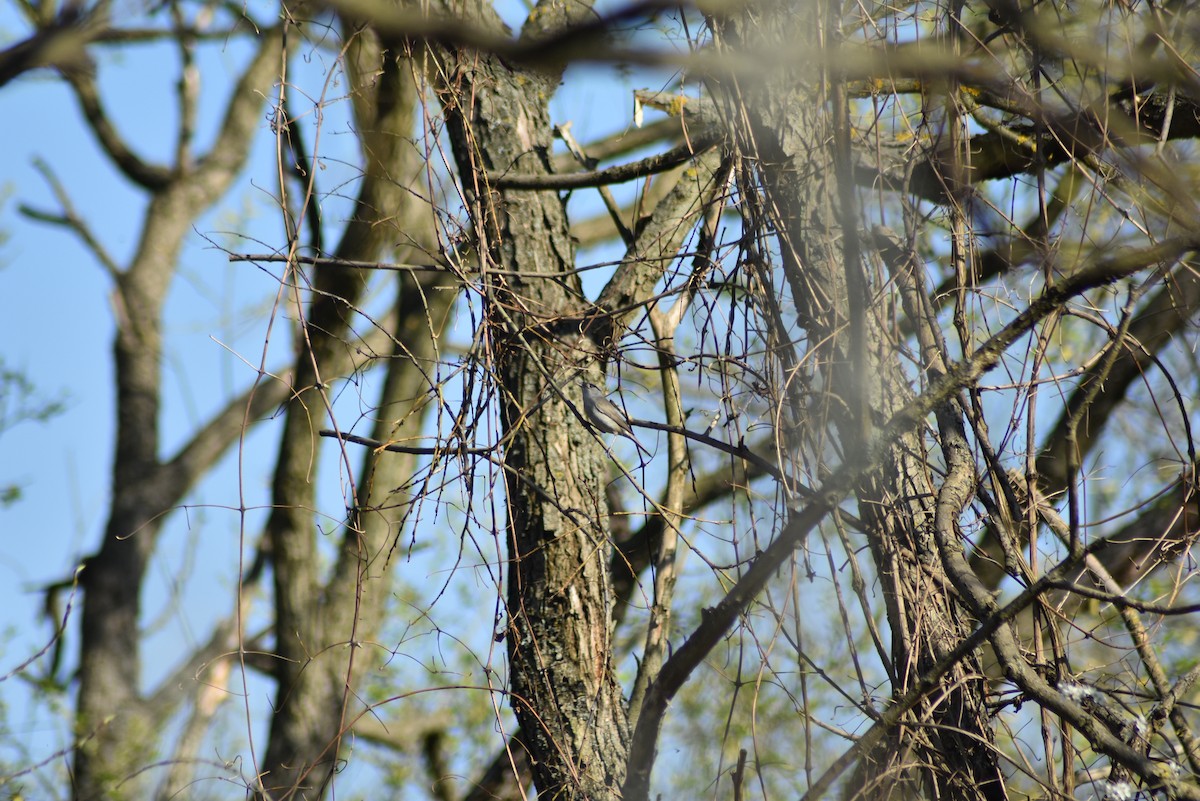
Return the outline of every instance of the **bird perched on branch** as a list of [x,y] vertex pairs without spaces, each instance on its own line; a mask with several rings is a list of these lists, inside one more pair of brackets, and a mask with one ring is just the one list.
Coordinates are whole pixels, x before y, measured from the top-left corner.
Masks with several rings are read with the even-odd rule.
[[583,405],[585,415],[592,426],[603,432],[621,435],[631,440],[642,451],[649,457],[651,453],[635,436],[629,419],[620,407],[608,399],[604,391],[591,382],[583,382]]

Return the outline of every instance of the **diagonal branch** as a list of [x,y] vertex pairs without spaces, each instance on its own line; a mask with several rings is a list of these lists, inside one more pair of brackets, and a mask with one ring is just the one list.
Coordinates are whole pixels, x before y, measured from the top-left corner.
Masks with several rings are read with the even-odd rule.
[[624,331],[620,324],[642,312],[641,306],[653,296],[655,286],[667,271],[695,222],[725,190],[729,169],[717,151],[708,151],[697,159],[693,175],[683,177],[666,197],[656,207],[651,217],[637,232],[637,238],[627,251],[626,258],[597,298],[596,305],[601,310],[627,310],[617,315],[595,318],[587,332],[594,342],[605,345]]
[[[848,495],[870,471],[877,469],[892,442],[922,424],[927,415],[961,389],[972,384],[995,365],[1010,345],[1073,297],[1156,264],[1168,262],[1200,246],[1197,237],[1179,237],[1139,251],[1119,254],[1085,269],[1046,289],[1029,307],[975,351],[969,359],[950,367],[942,378],[932,382],[926,391],[900,409],[865,451],[834,472],[806,507],[796,513],[771,544],[753,561],[743,575],[716,606],[703,610],[702,622],[665,663],[657,681],[649,688],[629,749],[630,757],[623,797],[629,801],[640,801],[648,797],[650,772],[653,765],[658,734],[668,704],[696,668],[738,620],[792,551],[806,540],[808,533]],[[981,628],[953,652],[954,661],[939,660],[940,669],[924,676],[902,702],[889,709],[886,719],[890,725],[899,720],[897,709],[910,710],[925,694],[936,688],[939,677],[1002,625],[999,614],[992,615],[993,628]],[[1144,767],[1144,759],[1105,731],[1092,737],[1099,748],[1124,762]],[[1057,712],[1077,717],[1060,702],[1062,698],[1036,676],[1022,675]],[[861,740],[854,750],[856,754],[870,750]],[[839,765],[829,770],[843,770],[849,763]],[[1087,726],[1091,737],[1095,726]]]
[[193,487],[249,427],[262,420],[283,403],[293,391],[289,374],[274,375],[274,380],[263,383],[258,382],[230,400],[184,445],[176,455],[164,464],[159,479],[165,509],[178,504],[186,493]]

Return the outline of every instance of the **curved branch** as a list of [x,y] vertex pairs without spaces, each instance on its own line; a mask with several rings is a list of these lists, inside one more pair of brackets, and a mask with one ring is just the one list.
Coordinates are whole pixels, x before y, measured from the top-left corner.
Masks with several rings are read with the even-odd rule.
[[[610,559],[610,572],[615,600],[613,615],[617,626],[623,620],[637,584],[637,578],[650,564],[652,558],[658,551],[665,524],[658,505],[637,531],[618,540]],[[741,464],[736,463],[700,476],[689,482],[681,507],[683,515],[690,514],[746,486],[750,481],[763,475],[756,463],[747,462],[743,471]]]
[[[651,146],[663,140],[677,140],[683,133],[680,120],[666,117],[647,124],[640,128],[634,128],[594,141],[583,143],[582,147],[590,157],[598,161],[603,161]],[[570,153],[562,153],[555,156],[552,162],[554,173],[561,173],[572,169],[577,162]]]
[[149,191],[158,191],[166,187],[171,181],[172,171],[164,166],[152,164],[141,159],[130,147],[109,118],[100,99],[97,83],[93,75],[80,71],[68,71],[63,74],[73,90],[82,112],[99,144],[119,170],[130,180]]
[[38,157],[32,166],[44,177],[63,211],[59,214],[42,211],[24,204],[19,207],[19,211],[27,217],[51,224],[63,226],[74,232],[91,252],[111,279],[118,281],[121,273],[121,267],[96,236],[86,221],[77,211],[68,193],[48,163]]
[[82,8],[73,4],[64,4],[58,17],[45,26],[41,26],[32,35],[0,52],[0,88],[26,72],[43,67],[54,67],[68,71],[91,69],[84,47],[100,33],[82,13]]
[[[1047,497],[1057,496],[1065,488],[1067,479],[1067,437],[1068,423],[1086,399],[1090,403],[1085,424],[1078,427],[1075,440],[1081,460],[1101,439],[1101,435],[1118,406],[1125,401],[1131,384],[1142,378],[1155,361],[1159,352],[1173,341],[1178,331],[1189,325],[1200,305],[1200,279],[1189,265],[1182,265],[1170,274],[1162,287],[1140,310],[1130,326],[1128,339],[1131,343],[1101,375],[1099,365],[1094,365],[1084,373],[1036,458],[1040,493]],[[971,558],[972,567],[988,587],[997,587],[1004,577],[1003,560],[998,557],[1000,545],[995,531],[988,529]],[[1147,560],[1126,554],[1130,564],[1148,564]],[[1154,543],[1141,539],[1142,546],[1159,547]],[[1097,391],[1096,381],[1103,381]]]
[[[1076,438],[1080,459],[1092,449],[1116,407],[1125,400],[1128,388],[1152,367],[1158,353],[1171,343],[1180,330],[1190,325],[1200,307],[1200,279],[1192,266],[1185,264],[1174,270],[1154,297],[1139,310],[1129,330],[1130,345],[1123,348],[1111,368],[1101,373],[1102,364],[1093,365],[1080,379],[1055,426],[1038,456],[1037,463],[1041,491],[1048,496],[1054,496],[1064,489],[1067,478],[1066,433],[1069,419],[1079,414],[1081,404],[1088,400],[1087,421],[1079,426]],[[1103,383],[1097,391],[1097,381]]]
[[277,68],[282,54],[283,34],[282,26],[277,26],[261,33],[262,41],[251,64],[244,70],[227,103],[225,113],[217,137],[208,152],[198,160],[189,183],[207,190],[206,202],[212,203],[228,188],[229,183],[245,162],[248,149],[245,145],[262,127],[261,109],[264,103],[263,85]]

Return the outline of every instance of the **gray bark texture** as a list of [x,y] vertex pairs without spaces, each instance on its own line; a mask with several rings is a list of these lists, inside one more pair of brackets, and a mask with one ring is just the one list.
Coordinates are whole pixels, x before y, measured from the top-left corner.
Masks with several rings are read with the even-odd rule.
[[[808,424],[833,423],[845,453],[860,453],[872,446],[878,423],[889,420],[913,397],[892,329],[893,311],[873,295],[865,274],[849,167],[844,100],[835,96],[839,89],[815,62],[768,73],[760,83],[716,87],[732,118],[749,124],[734,124],[740,148],[757,166],[756,174],[743,176],[763,183],[769,216],[779,232],[784,269],[798,317],[810,341],[821,345],[812,351],[828,390],[823,408],[808,408]],[[859,516],[880,576],[891,634],[893,694],[899,698],[973,630],[974,620],[949,586],[934,536],[936,487],[920,432],[914,429],[896,439],[855,490]],[[981,655],[978,651],[958,663],[943,679],[939,692],[922,702],[903,726],[891,730],[880,747],[865,755],[847,792],[850,797],[879,798],[917,796],[1002,801],[1005,795],[984,696]],[[837,40],[838,11],[833,5],[815,1],[796,4],[767,3],[719,26],[731,46],[748,52],[817,51]]]
[[[554,192],[496,191],[486,183],[489,173],[539,174],[549,172],[552,132],[547,103],[558,82],[558,74],[512,67],[496,57],[468,51],[446,51],[439,60],[439,87],[455,157],[467,192],[482,270],[520,271],[523,275],[498,275],[487,283],[489,326],[493,334],[504,431],[508,518],[507,631],[511,700],[532,760],[539,799],[616,799],[624,777],[628,734],[622,693],[613,673],[612,594],[608,557],[605,453],[584,426],[573,424],[581,410],[580,375],[596,375],[595,356],[586,340],[561,321],[584,307],[563,200]],[[489,9],[480,16],[490,27],[500,24]]]

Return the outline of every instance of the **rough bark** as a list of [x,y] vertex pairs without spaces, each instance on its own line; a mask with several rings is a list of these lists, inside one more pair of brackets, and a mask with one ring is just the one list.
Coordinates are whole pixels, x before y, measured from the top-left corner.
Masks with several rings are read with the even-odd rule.
[[[612,595],[607,558],[605,480],[604,451],[583,425],[563,424],[578,417],[581,372],[596,378],[595,354],[587,341],[556,322],[583,307],[583,298],[563,201],[553,192],[494,191],[485,176],[507,172],[534,174],[549,172],[552,131],[547,104],[557,84],[558,74],[517,68],[487,54],[451,50],[439,58],[439,88],[455,157],[466,190],[483,268],[522,272],[491,279],[486,290],[506,448],[505,470],[508,511],[508,642],[511,701],[532,759],[539,799],[616,798],[624,778],[627,731],[622,695],[613,672],[611,638]],[[482,10],[484,24],[500,26],[491,10]]]
[[[731,119],[745,118],[750,124],[738,128],[739,146],[757,165],[757,177],[764,184],[767,212],[779,231],[784,268],[797,316],[807,333],[828,391],[823,404],[810,406],[808,425],[834,424],[845,453],[859,453],[874,441],[876,424],[888,420],[912,397],[889,321],[889,309],[868,285],[858,241],[845,117],[836,87],[814,62],[806,67],[769,74],[760,84],[737,87],[726,84],[717,90],[729,105]],[[933,536],[935,487],[918,430],[895,440],[881,469],[871,474],[856,490],[859,513],[880,576],[891,633],[893,694],[900,696],[971,632],[975,623],[950,590]],[[923,792],[934,798],[1004,798],[984,697],[980,654],[976,651],[942,680],[942,691],[916,709],[909,725],[893,731],[882,747],[867,756],[849,792],[867,797],[901,797]],[[837,9],[816,1],[793,5],[767,5],[719,27],[733,46],[782,51],[785,47],[816,52],[836,38]]]

